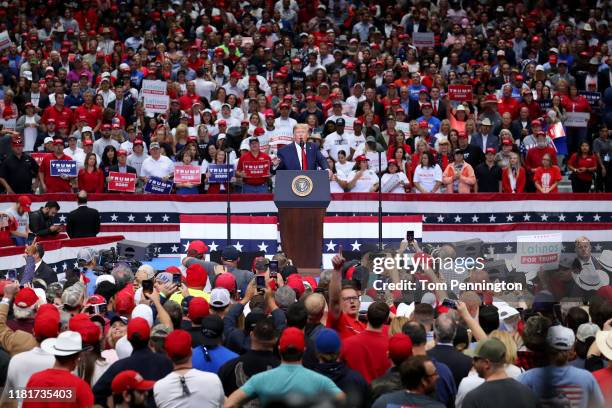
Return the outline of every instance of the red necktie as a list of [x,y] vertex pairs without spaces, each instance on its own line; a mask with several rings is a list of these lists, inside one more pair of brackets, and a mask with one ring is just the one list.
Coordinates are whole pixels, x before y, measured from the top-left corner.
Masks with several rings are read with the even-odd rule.
[[437,101],[434,101],[434,105],[433,114],[436,115],[437,115]]
[[302,147],[302,170],[308,170],[308,166],[306,152],[305,147]]

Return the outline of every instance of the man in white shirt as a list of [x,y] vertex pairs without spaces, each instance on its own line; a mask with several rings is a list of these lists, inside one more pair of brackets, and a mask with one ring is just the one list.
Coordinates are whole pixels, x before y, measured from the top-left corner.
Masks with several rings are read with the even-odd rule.
[[198,76],[194,81],[195,87],[195,93],[200,97],[204,97],[207,101],[211,101],[212,94],[216,91],[217,87],[216,82],[212,81],[209,73],[204,71],[204,70],[208,69],[204,67],[197,70]]
[[206,372],[193,368],[192,361],[192,336],[185,330],[175,330],[166,337],[165,344],[165,351],[174,364],[174,368],[172,372],[155,383],[153,392],[156,405],[160,408],[186,408],[214,407],[222,407],[225,401],[223,386],[218,376],[212,373]]
[[344,132],[345,125],[345,121],[342,117],[335,120],[336,127],[336,131],[330,134],[325,138],[324,149],[328,151],[330,156],[335,160],[333,161],[338,161],[338,151],[342,150],[346,152],[350,152],[350,147],[351,143],[350,139],[350,135]]
[[75,157],[82,155],[83,155],[83,150],[77,146],[77,137],[74,133],[68,136],[68,145],[69,146],[64,149],[64,154],[65,154],[71,157],[75,160],[77,160]]
[[294,119],[289,117],[290,109],[290,105],[284,102],[279,105],[280,111],[280,116],[275,119],[275,129],[285,128],[289,128],[293,130],[293,129],[298,122]]
[[150,145],[150,156],[143,161],[140,177],[147,181],[149,178],[154,177],[159,178],[163,180],[167,180],[173,176],[174,172],[174,164],[168,157],[161,155],[161,150],[158,142],[152,142]]
[[[128,125],[126,129],[126,131],[128,136],[128,140],[124,141],[120,146],[121,149],[127,151],[129,156],[133,151],[133,145],[138,135],[138,138],[142,139],[142,134],[140,133],[136,133],[135,126],[133,125]],[[143,144],[144,150],[144,152],[147,153],[147,148]]]
[[345,108],[350,115],[354,116],[357,108],[358,104],[366,99],[365,95],[363,93],[363,86],[360,82],[356,82],[353,86],[352,91],[352,95],[346,99],[346,103],[347,107]]
[[107,76],[103,76],[106,74],[102,74],[102,78],[100,84],[100,88],[97,93],[101,95],[103,99],[105,109],[112,102],[116,100],[116,95],[110,88],[110,74]]
[[127,162],[128,165],[135,168],[139,177],[141,176],[141,171],[143,163],[148,157],[148,153],[144,151],[145,147],[142,139],[136,139],[133,143],[132,149],[132,153],[128,155]]
[[30,231],[29,226],[29,216],[31,201],[28,196],[23,195],[19,197],[16,204],[12,206],[4,212],[17,221],[17,229],[11,232],[11,237],[17,246],[25,246]]
[[104,149],[109,145],[112,145],[117,151],[120,147],[120,143],[115,140],[111,138],[111,132],[112,128],[111,124],[106,123],[101,126],[101,135],[102,137],[94,142],[93,149],[94,153],[99,157],[103,156]]

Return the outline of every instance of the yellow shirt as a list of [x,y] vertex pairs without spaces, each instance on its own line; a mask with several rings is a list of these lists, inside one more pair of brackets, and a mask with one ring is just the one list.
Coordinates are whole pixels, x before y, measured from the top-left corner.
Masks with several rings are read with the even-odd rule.
[[[194,297],[198,297],[203,298],[208,302],[210,302],[210,294],[198,289],[188,288],[189,294]],[[180,291],[175,293],[171,296],[169,300],[173,301],[179,304],[180,305],[182,305],[183,297],[182,293]]]

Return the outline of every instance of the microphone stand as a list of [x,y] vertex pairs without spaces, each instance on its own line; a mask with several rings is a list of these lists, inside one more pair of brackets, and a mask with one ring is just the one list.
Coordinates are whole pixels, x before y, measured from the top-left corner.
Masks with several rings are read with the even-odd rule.
[[[231,215],[230,192],[230,182],[231,178],[230,176],[231,172],[228,171],[228,178],[226,184],[226,226],[227,230],[226,235],[226,244],[228,247],[231,243]],[[232,149],[226,149],[226,163],[229,167],[230,163],[229,156]]]
[[382,163],[382,147],[378,142],[376,147],[378,154],[378,178],[379,182],[378,201],[378,249],[381,253],[383,249],[382,235],[383,235],[382,208]]

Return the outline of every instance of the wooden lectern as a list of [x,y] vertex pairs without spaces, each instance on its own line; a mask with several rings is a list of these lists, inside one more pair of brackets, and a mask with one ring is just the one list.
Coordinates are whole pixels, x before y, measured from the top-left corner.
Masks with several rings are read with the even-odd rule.
[[327,171],[307,170],[286,170],[277,172],[275,180],[274,201],[279,211],[281,246],[284,252],[301,272],[312,273],[320,270],[322,262],[323,230],[324,217],[331,198],[328,175]]

